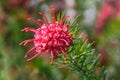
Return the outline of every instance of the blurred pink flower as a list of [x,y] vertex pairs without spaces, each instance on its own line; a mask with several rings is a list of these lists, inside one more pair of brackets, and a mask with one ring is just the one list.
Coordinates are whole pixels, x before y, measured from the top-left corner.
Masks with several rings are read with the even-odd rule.
[[107,21],[108,20],[110,20],[108,19],[112,17],[110,16],[120,16],[120,2],[116,0],[106,0],[105,4],[103,6],[99,12],[97,18],[96,24],[95,29],[96,27],[95,31],[96,29],[96,33],[99,33],[97,34],[101,33]]
[[28,7],[30,2],[30,0],[9,0],[9,4],[10,2],[11,6],[16,7],[20,6],[24,7]]
[[36,33],[34,35],[34,38],[33,39],[29,39],[22,42],[19,44],[21,45],[23,44],[24,46],[29,43],[32,42],[33,42],[34,46],[33,48],[32,48],[28,51],[27,52],[24,57],[27,58],[27,61],[30,61],[39,55],[41,55],[45,53],[46,52],[48,54],[50,54],[51,61],[50,64],[53,64],[53,61],[56,57],[57,59],[58,54],[61,53],[64,55],[64,60],[66,60],[66,56],[65,52],[66,52],[68,47],[72,44],[72,38],[69,32],[69,30],[66,24],[65,25],[65,20],[70,16],[66,16],[61,22],[56,21],[55,16],[54,18],[55,8],[52,8],[52,20],[50,23],[47,18],[43,13],[39,13],[40,15],[44,17],[45,20],[40,20],[42,19],[35,20],[31,18],[28,18],[28,20],[31,20],[36,23],[36,25],[40,28],[34,29],[36,28],[25,28],[21,30],[26,32],[30,32],[29,31]]
[[109,66],[111,63],[112,58],[107,51],[105,47],[103,47],[100,51],[99,55],[100,53],[100,58],[99,58],[101,66]]
[[105,4],[100,11],[97,18],[96,25],[96,32],[99,33],[101,32],[103,28],[105,23],[106,23],[107,19],[110,18],[111,14],[112,16],[113,11],[112,6],[107,4]]

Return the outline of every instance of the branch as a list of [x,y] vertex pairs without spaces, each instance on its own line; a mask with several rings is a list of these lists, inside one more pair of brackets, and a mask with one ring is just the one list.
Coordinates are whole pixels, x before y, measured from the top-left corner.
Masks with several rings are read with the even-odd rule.
[[77,66],[77,62],[73,59],[71,55],[68,56],[71,58],[71,61],[77,68],[85,77],[87,80],[89,80],[89,77],[88,76],[82,68],[78,65]]

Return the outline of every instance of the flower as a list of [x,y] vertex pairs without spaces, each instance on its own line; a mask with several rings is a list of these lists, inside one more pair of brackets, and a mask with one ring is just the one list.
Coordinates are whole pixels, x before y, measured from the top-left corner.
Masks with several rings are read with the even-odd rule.
[[120,14],[120,2],[116,0],[106,0],[98,14],[96,22],[95,30],[97,34],[100,34],[104,29],[106,22],[109,21],[110,18],[115,17],[119,18]]
[[104,5],[100,11],[97,18],[96,25],[96,32],[97,34],[101,33],[107,20],[110,18],[113,13],[113,9],[111,5],[107,4],[104,4]]
[[28,27],[21,30],[21,31],[30,32],[28,31],[33,32],[34,32],[34,37],[33,39],[29,39],[24,41],[20,43],[20,45],[24,45],[24,46],[29,43],[32,42],[33,42],[33,46],[34,45],[31,49],[27,51],[24,57],[27,58],[27,61],[30,61],[39,55],[41,55],[45,53],[46,52],[48,54],[50,54],[50,64],[53,64],[53,60],[57,58],[58,54],[61,53],[64,55],[64,60],[66,60],[66,56],[65,52],[66,52],[68,47],[72,44],[72,38],[69,32],[69,28],[68,28],[67,24],[65,24],[66,19],[70,16],[65,16],[67,17],[63,18],[61,22],[58,22],[55,18],[54,16],[55,10],[54,6],[51,10],[52,14],[52,20],[53,21],[49,22],[46,16],[42,13],[40,12],[39,14],[46,20],[40,20],[42,19],[35,20],[31,18],[28,18],[28,20],[33,20],[31,21],[35,22],[38,27],[37,29],[35,28],[30,28]]
[[28,8],[30,5],[30,1],[28,0],[9,0],[10,7],[11,5],[13,8],[21,6],[20,7]]

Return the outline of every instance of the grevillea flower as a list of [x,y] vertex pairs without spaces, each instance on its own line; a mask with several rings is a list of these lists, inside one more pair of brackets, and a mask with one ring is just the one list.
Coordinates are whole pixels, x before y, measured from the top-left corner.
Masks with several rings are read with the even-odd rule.
[[96,25],[96,33],[98,33],[98,34],[102,32],[102,30],[104,27],[105,23],[110,17],[113,13],[113,9],[111,5],[107,4],[105,4],[100,11],[97,18]]
[[33,18],[28,18],[28,20],[33,20],[31,21],[35,22],[38,27],[37,29],[35,28],[30,28],[28,27],[21,30],[21,31],[30,32],[28,31],[33,32],[34,32],[34,38],[26,40],[20,43],[20,45],[24,45],[24,46],[29,43],[32,42],[33,42],[33,46],[34,45],[31,49],[27,51],[24,57],[27,58],[27,61],[30,61],[39,55],[41,55],[45,53],[50,54],[50,64],[53,64],[53,61],[56,57],[57,59],[58,54],[61,53],[64,55],[64,60],[66,60],[66,56],[65,52],[66,52],[68,47],[72,44],[72,38],[69,32],[68,26],[65,23],[66,19],[70,16],[65,16],[67,17],[63,18],[61,22],[56,21],[55,16],[54,18],[55,8],[53,8],[51,9],[52,13],[52,20],[50,23],[47,18],[44,14],[40,12],[39,14],[42,16],[43,16],[44,20],[39,19],[37,20],[31,19]]
[[106,1],[102,7],[98,14],[95,28],[97,29],[95,29],[97,34],[101,33],[103,30],[105,26],[105,24],[109,19],[109,18],[117,16],[118,18],[120,15],[120,1],[116,0],[104,0]]

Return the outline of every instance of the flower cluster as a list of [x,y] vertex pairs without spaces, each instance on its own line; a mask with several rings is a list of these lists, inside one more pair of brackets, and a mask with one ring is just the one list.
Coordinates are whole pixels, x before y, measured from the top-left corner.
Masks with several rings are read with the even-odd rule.
[[22,45],[22,44],[25,45],[31,42],[33,42],[34,48],[33,46],[30,50],[29,49],[25,55],[25,58],[27,58],[27,61],[30,61],[39,55],[41,55],[45,53],[50,54],[50,64],[53,64],[53,61],[56,57],[57,59],[58,54],[61,53],[64,55],[64,60],[66,60],[66,56],[65,52],[66,52],[68,47],[72,44],[72,38],[69,32],[69,28],[68,27],[65,23],[66,19],[70,16],[65,16],[67,17],[63,18],[61,22],[56,21],[55,16],[54,18],[55,8],[53,8],[51,9],[52,13],[52,20],[50,23],[47,18],[43,13],[38,13],[46,20],[40,20],[42,19],[35,20],[31,18],[28,18],[28,20],[33,20],[31,21],[35,22],[38,27],[37,29],[35,28],[28,28],[28,27],[21,30],[26,32],[30,32],[29,31],[36,33],[34,35],[34,38],[33,39],[29,39],[24,41],[19,44]]

